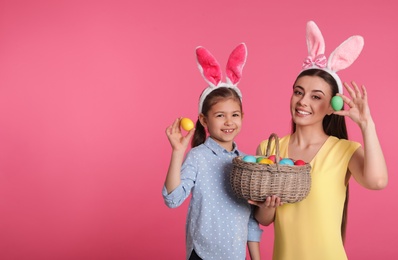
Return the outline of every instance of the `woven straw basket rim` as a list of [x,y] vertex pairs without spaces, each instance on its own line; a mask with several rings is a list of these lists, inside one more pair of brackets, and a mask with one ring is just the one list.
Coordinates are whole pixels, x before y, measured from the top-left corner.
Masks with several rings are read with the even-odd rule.
[[[275,195],[279,197],[282,202],[293,203],[303,200],[309,193],[311,186],[311,165],[307,163],[301,166],[295,165],[283,165],[279,164],[280,159],[279,152],[279,137],[274,133],[272,133],[269,138],[265,157],[269,157],[272,139],[275,141],[276,160],[275,164],[261,164],[242,161],[243,156],[238,156],[233,159],[233,167],[230,178],[233,191],[240,198],[256,201],[263,201],[269,196]],[[263,157],[265,156],[255,156],[258,157]]]

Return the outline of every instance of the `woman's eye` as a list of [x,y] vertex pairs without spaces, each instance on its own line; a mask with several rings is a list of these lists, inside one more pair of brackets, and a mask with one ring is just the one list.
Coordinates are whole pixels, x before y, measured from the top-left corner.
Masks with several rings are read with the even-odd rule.
[[316,100],[322,99],[318,96],[313,96],[313,99],[318,99]]

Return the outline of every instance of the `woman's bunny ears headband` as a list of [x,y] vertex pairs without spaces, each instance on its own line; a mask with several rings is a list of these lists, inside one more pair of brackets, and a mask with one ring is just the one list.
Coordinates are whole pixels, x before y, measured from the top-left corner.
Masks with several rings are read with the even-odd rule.
[[308,55],[303,64],[303,69],[302,71],[315,68],[323,70],[329,73],[336,80],[339,89],[339,93],[343,93],[342,83],[340,77],[335,73],[350,66],[357,58],[363,49],[364,43],[364,39],[360,36],[352,36],[345,41],[333,51],[327,60],[325,54],[325,43],[321,32],[315,22],[309,21],[307,24],[306,37],[308,49]]
[[209,85],[202,93],[199,100],[199,114],[202,113],[202,106],[205,99],[212,91],[220,87],[227,87],[235,90],[242,100],[242,94],[237,85],[241,79],[242,75],[242,71],[244,66],[246,62],[247,54],[247,49],[245,44],[241,43],[233,50],[229,57],[226,69],[226,82],[222,82],[222,75],[221,68],[219,64],[212,54],[205,48],[200,46],[196,48],[197,61],[199,69],[201,73],[205,80]]

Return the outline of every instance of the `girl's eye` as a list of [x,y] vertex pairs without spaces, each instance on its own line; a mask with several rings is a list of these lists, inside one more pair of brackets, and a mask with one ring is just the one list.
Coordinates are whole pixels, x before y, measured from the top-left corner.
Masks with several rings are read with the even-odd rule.
[[296,95],[301,95],[303,93],[301,91],[295,90],[294,93]]
[[240,117],[240,114],[233,114],[233,117]]
[[318,99],[316,100],[322,99],[318,96],[313,96],[313,99]]
[[216,117],[223,117],[225,115],[221,114],[217,114],[219,115],[216,115]]

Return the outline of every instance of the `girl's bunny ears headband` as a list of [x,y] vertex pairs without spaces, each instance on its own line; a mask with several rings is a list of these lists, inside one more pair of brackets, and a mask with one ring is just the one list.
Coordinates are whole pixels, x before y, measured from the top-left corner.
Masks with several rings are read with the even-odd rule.
[[315,22],[309,21],[307,24],[306,37],[308,49],[308,57],[304,61],[302,71],[315,68],[323,70],[329,73],[336,80],[339,89],[339,93],[343,93],[342,83],[339,76],[335,73],[350,66],[357,58],[363,49],[364,43],[363,37],[355,35],[350,37],[334,50],[327,59],[325,55],[325,43],[321,32]]
[[245,44],[241,43],[233,50],[229,57],[226,69],[226,82],[222,82],[222,75],[221,68],[219,64],[212,54],[205,48],[200,46],[196,48],[197,61],[199,69],[201,73],[205,80],[209,85],[202,93],[199,100],[199,114],[202,113],[202,106],[205,99],[212,91],[220,87],[227,87],[235,90],[242,100],[242,94],[237,85],[241,79],[242,75],[242,71],[244,66],[246,62],[247,54],[247,49]]

